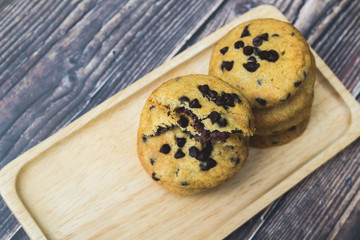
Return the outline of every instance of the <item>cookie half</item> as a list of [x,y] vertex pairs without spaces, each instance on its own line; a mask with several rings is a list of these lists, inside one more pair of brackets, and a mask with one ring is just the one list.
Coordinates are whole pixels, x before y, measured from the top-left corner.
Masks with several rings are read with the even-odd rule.
[[225,182],[237,173],[248,156],[248,148],[249,138],[254,132],[254,121],[250,106],[245,97],[237,90],[227,83],[215,77],[206,75],[189,75],[170,80],[164,83],[149,96],[142,110],[138,132],[138,152],[141,163],[152,179],[168,190],[180,194],[185,195],[198,192]]

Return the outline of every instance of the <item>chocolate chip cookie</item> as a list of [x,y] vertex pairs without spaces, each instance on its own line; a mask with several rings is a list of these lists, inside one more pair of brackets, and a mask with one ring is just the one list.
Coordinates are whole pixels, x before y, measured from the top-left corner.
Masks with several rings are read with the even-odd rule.
[[228,33],[225,37],[218,42],[214,48],[211,58],[209,69],[209,73],[222,79],[240,90],[249,101],[252,108],[264,108],[273,107],[285,101],[296,94],[299,90],[310,71],[311,65],[310,49],[306,41],[296,28],[290,24],[285,22],[273,19],[256,19],[241,24]]
[[170,80],[164,83],[149,96],[142,110],[138,132],[138,152],[141,163],[152,179],[168,190],[183,195],[192,194],[223,183],[228,180],[238,172],[248,155],[249,138],[254,132],[254,121],[250,106],[245,97],[237,90],[227,83],[215,77],[206,75],[190,75]]

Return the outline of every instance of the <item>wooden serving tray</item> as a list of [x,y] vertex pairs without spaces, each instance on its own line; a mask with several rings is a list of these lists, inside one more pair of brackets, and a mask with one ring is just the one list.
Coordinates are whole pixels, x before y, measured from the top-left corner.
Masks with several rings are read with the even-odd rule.
[[148,95],[161,83],[173,77],[193,73],[207,73],[209,60],[214,44],[230,30],[240,23],[253,18],[269,17],[286,20],[280,11],[270,6],[260,6],[246,13],[147,75],[128,88],[117,94],[54,135],[8,164],[0,173],[1,194],[30,237],[34,239],[87,239],[91,238],[108,239],[219,239],[227,235],[300,181],[354,140],[360,135],[360,106],[322,60],[314,53],[318,69],[315,87],[315,98],[310,123],[304,134],[299,138],[284,146],[261,150],[251,148],[249,158],[237,176],[224,185],[193,196],[181,197],[165,191],[150,179],[138,161],[136,147],[136,134],[141,109]]

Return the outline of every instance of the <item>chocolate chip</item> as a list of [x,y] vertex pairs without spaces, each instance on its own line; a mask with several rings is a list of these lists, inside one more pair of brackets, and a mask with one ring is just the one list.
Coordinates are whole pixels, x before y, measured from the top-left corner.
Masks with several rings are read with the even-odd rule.
[[188,186],[190,184],[186,181],[182,181],[180,184],[183,186]]
[[219,127],[226,127],[228,123],[226,119],[224,118],[222,119],[220,119],[217,123]]
[[248,56],[248,61],[255,62],[257,62],[256,58],[254,56],[250,56],[249,58]]
[[185,157],[185,153],[180,149],[178,149],[174,156],[176,159],[182,158]]
[[210,158],[209,159],[207,162],[208,164],[208,168],[210,169],[216,166],[217,164],[217,163],[214,159]]
[[206,143],[205,141],[204,147],[201,152],[203,152],[204,153],[206,158],[208,158],[210,155],[213,149],[213,147],[211,141],[207,141]]
[[270,50],[269,52],[269,56],[267,60],[271,62],[276,62],[279,58],[279,54],[274,50]]
[[303,72],[304,80],[307,76],[307,74],[304,70]]
[[183,96],[179,98],[179,101],[184,102],[189,102],[190,100],[188,97],[184,96]]
[[234,163],[236,166],[240,161],[240,159],[239,158],[231,157],[230,160],[230,162]]
[[217,92],[213,90],[210,90],[208,93],[208,94],[210,97],[211,98],[216,98],[217,96]]
[[218,96],[215,101],[216,105],[221,106],[223,106],[225,104],[225,100],[222,96]]
[[150,111],[151,110],[156,107],[153,105],[150,107]]
[[251,72],[255,72],[260,65],[259,63],[252,62],[248,62],[244,64],[243,63],[244,68],[248,71]]
[[189,107],[194,108],[201,108],[202,107],[200,103],[199,104],[199,100],[195,98],[195,100],[194,98],[191,102],[190,100]]
[[184,146],[186,142],[186,138],[176,138],[175,141],[176,139],[176,143],[178,147],[183,147]]
[[200,161],[203,162],[207,161],[206,160],[206,157],[204,153],[204,152],[201,151],[195,158]]
[[268,33],[265,33],[259,36],[262,40],[267,41],[268,41],[268,37],[269,37]]
[[279,37],[279,35],[277,34],[273,34],[272,37]]
[[234,107],[235,105],[234,106],[234,101],[232,96],[233,95],[229,94],[223,92],[222,94],[225,101],[225,103],[227,106]]
[[155,160],[154,158],[150,158],[150,162],[152,166],[153,164],[154,166]]
[[260,52],[259,52],[258,56],[259,56],[261,60],[267,60],[269,57],[269,52],[267,51],[262,51]]
[[143,142],[146,143],[147,142],[147,138],[144,134],[142,137]]
[[234,61],[223,61],[221,65],[221,70],[224,71],[224,69],[228,71],[231,71],[232,67],[233,69]]
[[261,79],[257,79],[257,82],[260,87],[262,84],[262,80]]
[[241,35],[241,37],[244,37],[251,36],[251,35],[248,29],[249,25],[245,26],[245,27]]
[[228,47],[225,47],[221,49],[220,52],[222,55],[226,55],[224,54],[228,51]]
[[293,126],[289,128],[288,131],[295,131],[296,130],[296,126]]
[[202,171],[206,171],[210,169],[207,168],[207,162],[201,162],[199,165],[199,166]]
[[199,85],[198,87],[199,91],[205,95],[207,95],[210,90],[210,89],[208,85]]
[[302,81],[298,81],[294,83],[295,88],[296,87],[299,87],[302,83]]
[[234,99],[234,103],[235,102],[241,103],[242,102],[238,95],[234,93],[231,94],[233,99]]
[[244,46],[243,52],[245,55],[249,55],[253,54],[254,49],[252,49],[254,48],[250,46],[246,46],[245,48]]
[[262,39],[259,37],[255,37],[253,40],[253,45],[256,46],[261,46],[262,42]]
[[160,151],[160,152],[164,154],[168,154],[171,150],[171,147],[167,144],[165,144],[161,146]]
[[171,112],[169,110],[167,113],[167,116],[170,116]]
[[187,127],[189,122],[188,118],[184,117],[186,116],[181,116],[179,120],[176,122],[183,128]]
[[244,42],[242,41],[238,41],[234,43],[235,50],[236,49],[238,49],[244,47]]
[[285,53],[285,51],[283,51],[282,50],[281,55],[284,55]]
[[262,51],[258,48],[256,47],[252,48],[254,49],[254,55],[257,56],[258,56],[258,54]]
[[198,148],[194,146],[193,146],[189,148],[189,155],[192,157],[196,158],[200,152]]
[[154,172],[153,171],[152,176],[153,180],[157,181],[161,180],[160,179],[156,177],[156,173]]
[[292,31],[291,36],[294,36],[296,34],[293,32]]
[[212,123],[213,124],[219,120],[220,120],[221,116],[218,112],[214,111],[210,113],[208,117],[209,117]]
[[280,101],[283,102],[289,99],[291,95],[289,92],[287,96],[285,99],[281,99]]
[[200,163],[199,166],[202,171],[207,171],[216,166],[217,164],[217,163],[214,159],[210,158],[209,157],[208,161]]
[[256,98],[256,100],[260,105],[265,106],[267,102],[266,101],[265,99],[260,98]]

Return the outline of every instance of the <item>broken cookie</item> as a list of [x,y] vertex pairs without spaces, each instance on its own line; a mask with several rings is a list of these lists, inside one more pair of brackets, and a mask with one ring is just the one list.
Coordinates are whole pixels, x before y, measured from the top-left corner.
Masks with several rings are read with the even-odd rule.
[[170,80],[164,83],[153,92],[147,100],[141,114],[138,135],[138,152],[141,163],[150,176],[159,184],[168,190],[183,195],[192,194],[216,186],[225,182],[235,175],[239,170],[248,156],[249,137],[254,133],[254,120],[249,103],[240,92],[227,83],[215,77],[206,75],[190,75]]

